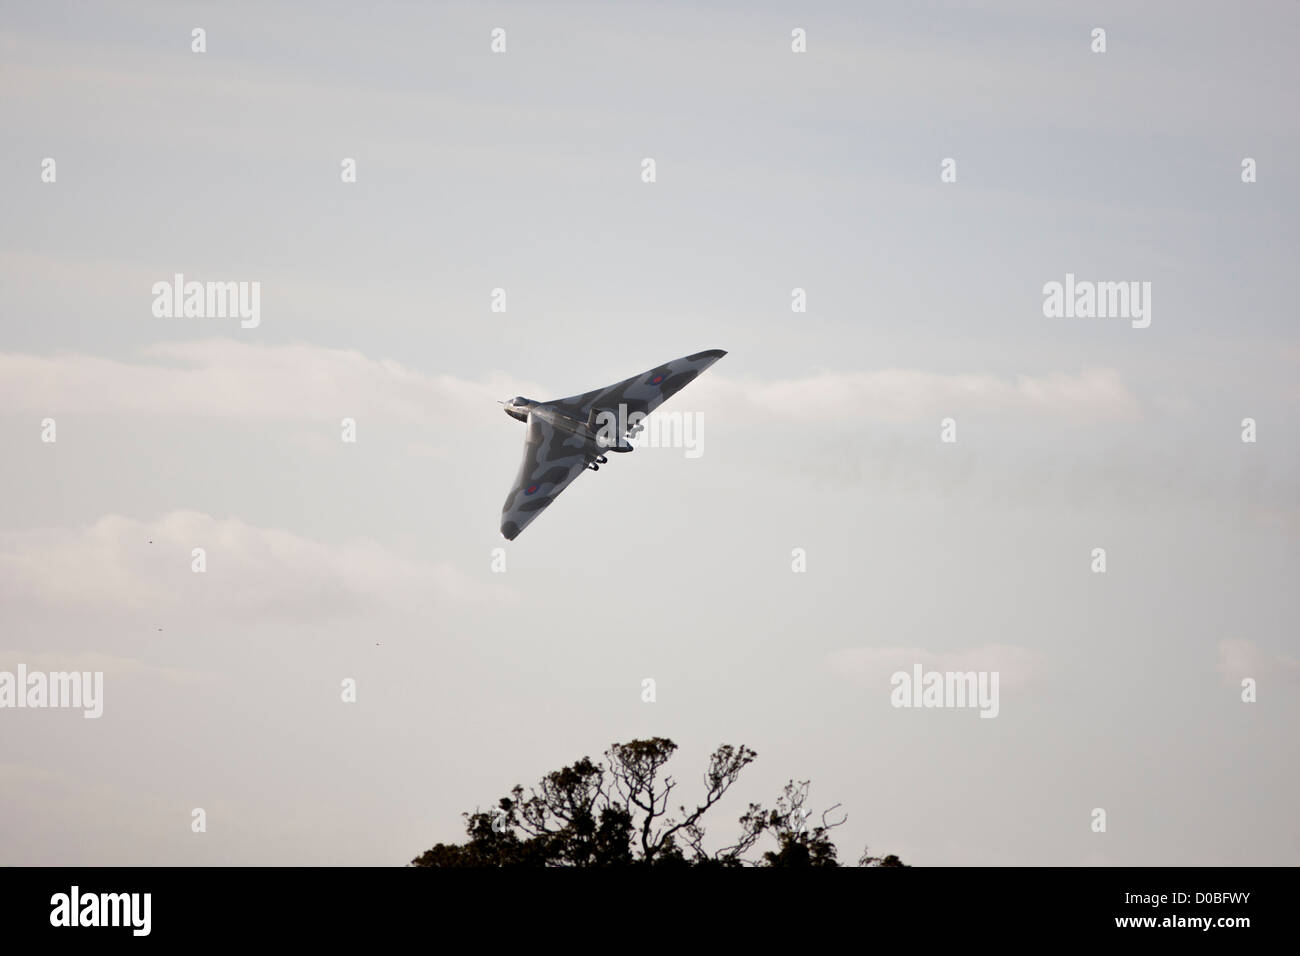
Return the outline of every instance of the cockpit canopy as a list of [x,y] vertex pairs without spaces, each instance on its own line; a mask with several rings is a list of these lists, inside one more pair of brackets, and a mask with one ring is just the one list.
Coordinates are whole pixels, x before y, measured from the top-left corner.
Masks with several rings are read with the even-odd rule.
[[529,411],[536,403],[522,396],[516,396],[507,403],[504,403],[504,411],[511,417],[525,423],[528,419]]

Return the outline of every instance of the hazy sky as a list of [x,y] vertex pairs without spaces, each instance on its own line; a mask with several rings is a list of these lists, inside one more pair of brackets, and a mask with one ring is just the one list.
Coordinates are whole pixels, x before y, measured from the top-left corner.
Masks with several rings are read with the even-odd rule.
[[[1296,309],[1299,8],[1291,3],[593,3],[5,3],[0,13],[0,667],[104,672],[104,712],[0,709],[0,864],[397,864],[463,833],[460,814],[612,742],[660,734],[681,745],[671,769],[690,800],[714,746],[747,743],[760,757],[710,819],[721,837],[750,801],[772,802],[786,779],[810,779],[817,808],[842,803],[841,860],[854,862],[865,844],[917,864],[1299,864],[1300,348]],[[704,454],[648,447],[581,478],[512,544],[496,532],[526,434],[494,400],[568,396],[710,347],[730,353],[665,408],[701,416]],[[1000,713],[891,707],[889,676],[910,668],[1000,671]],[[1043,286],[1066,277],[1151,283],[1150,320],[1044,317]],[[261,283],[261,320],[155,317],[153,283],[185,278]],[[191,833],[192,809],[207,811],[207,833]]]

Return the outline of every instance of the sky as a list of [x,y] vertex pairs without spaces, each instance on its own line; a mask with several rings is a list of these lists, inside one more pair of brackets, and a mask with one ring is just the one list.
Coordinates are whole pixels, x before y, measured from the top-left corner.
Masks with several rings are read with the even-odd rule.
[[[1300,8],[1286,2],[1045,4],[1020,0],[878,4],[691,2],[2,4],[0,23],[0,670],[103,672],[103,712],[0,708],[0,864],[397,865],[464,832],[461,815],[618,740],[669,736],[683,801],[698,798],[709,752],[724,742],[752,747],[759,757],[706,820],[721,840],[750,801],[772,803],[787,780],[811,780],[810,804],[848,815],[833,835],[846,864],[868,847],[918,865],[1242,865],[1299,864],[1300,352],[1295,289]],[[700,454],[646,446],[582,477],[513,543],[497,532],[526,434],[496,400],[570,396],[713,347],[729,354],[665,406],[699,422]],[[997,671],[999,712],[893,706],[892,673]],[[260,283],[259,319],[155,315],[154,283],[186,280]],[[1149,283],[1149,320],[1045,315],[1045,284],[1078,280]]]

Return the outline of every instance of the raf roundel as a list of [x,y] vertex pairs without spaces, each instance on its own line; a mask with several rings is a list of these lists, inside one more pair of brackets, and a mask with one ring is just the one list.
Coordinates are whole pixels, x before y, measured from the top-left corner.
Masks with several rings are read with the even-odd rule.
[[655,385],[659,385],[664,381],[665,375],[662,373],[656,375],[650,379],[650,384]]
[[540,486],[537,484],[533,484],[526,488],[524,492],[526,496],[530,496],[537,492]]

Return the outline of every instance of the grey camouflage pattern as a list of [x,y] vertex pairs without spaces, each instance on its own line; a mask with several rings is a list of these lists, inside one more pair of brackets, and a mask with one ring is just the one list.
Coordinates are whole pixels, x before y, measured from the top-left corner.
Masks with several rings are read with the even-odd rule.
[[727,353],[714,348],[668,362],[613,385],[574,396],[532,406],[527,419],[528,432],[521,468],[503,507],[501,534],[511,541],[585,469],[609,450],[597,444],[591,424],[596,409],[616,411],[623,404],[628,415],[638,412],[647,416]]

